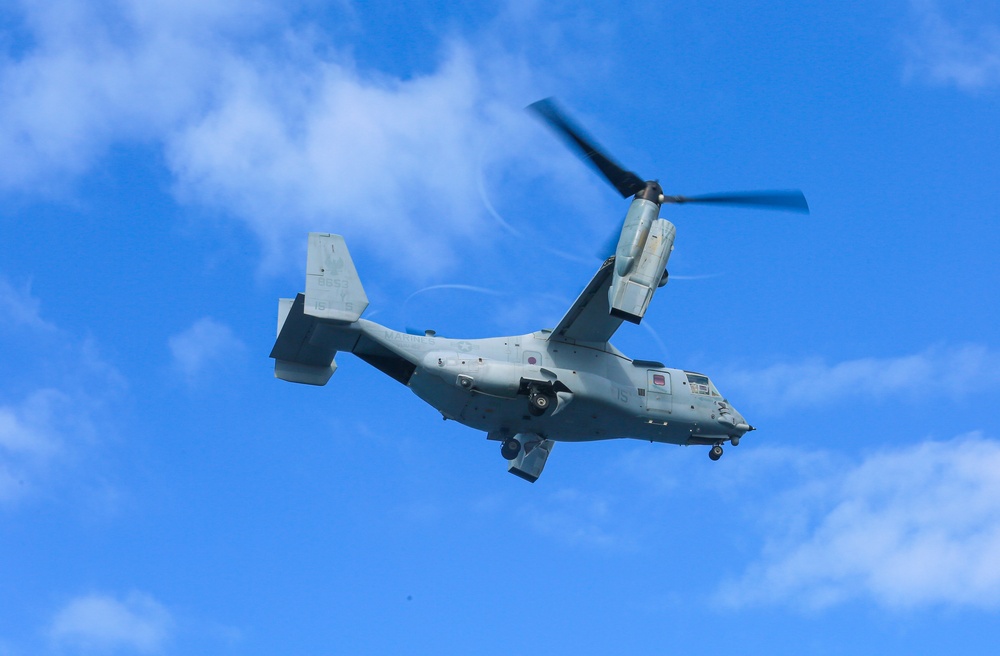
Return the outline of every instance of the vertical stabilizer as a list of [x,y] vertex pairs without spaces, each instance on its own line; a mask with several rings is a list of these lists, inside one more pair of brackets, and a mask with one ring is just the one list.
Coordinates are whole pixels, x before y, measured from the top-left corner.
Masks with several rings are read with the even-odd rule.
[[308,240],[307,273],[306,278],[304,314],[320,318],[348,322],[356,322],[368,306],[368,299],[342,236],[323,233],[310,233]]

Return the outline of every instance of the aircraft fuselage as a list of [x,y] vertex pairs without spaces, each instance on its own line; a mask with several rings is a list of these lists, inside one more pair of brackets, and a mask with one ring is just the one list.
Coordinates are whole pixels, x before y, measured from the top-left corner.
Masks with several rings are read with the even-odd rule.
[[[556,441],[584,441],[626,437],[673,444],[716,444],[741,435],[750,429],[741,415],[716,391],[706,377],[704,386],[688,381],[693,376],[702,379],[702,375],[666,367],[658,363],[630,359],[609,344],[573,344],[551,340],[549,330],[518,336],[467,340],[451,339],[429,334],[421,336],[398,332],[362,319],[356,325],[365,337],[413,365],[410,376],[395,376],[423,400],[437,409],[444,417],[487,432],[493,440],[520,433],[529,433]],[[539,415],[532,412],[527,400],[532,388],[550,397],[551,406]]]

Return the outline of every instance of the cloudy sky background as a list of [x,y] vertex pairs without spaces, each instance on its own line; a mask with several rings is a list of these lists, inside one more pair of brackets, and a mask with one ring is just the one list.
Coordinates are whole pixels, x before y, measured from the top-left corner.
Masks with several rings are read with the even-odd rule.
[[[421,2],[51,0],[0,5],[0,654],[504,653],[522,646],[562,653],[632,652],[913,653],[994,653],[1000,644],[1000,345],[997,310],[1000,185],[1000,7],[990,2],[785,3],[683,2],[467,4],[447,12]],[[671,278],[641,327],[624,326],[614,341],[627,354],[706,372],[759,430],[712,464],[705,451],[624,441],[558,446],[535,486],[507,474],[494,442],[440,417],[395,382],[347,355],[328,387],[316,389],[274,381],[269,358],[278,298],[301,291],[308,230],[345,234],[372,304],[366,316],[396,329],[411,326],[461,338],[519,334],[554,325],[599,264],[594,254],[628,206],[522,109],[527,103],[554,94],[620,161],[674,193],[798,187],[813,207],[810,217],[713,208],[667,208],[678,229]]]

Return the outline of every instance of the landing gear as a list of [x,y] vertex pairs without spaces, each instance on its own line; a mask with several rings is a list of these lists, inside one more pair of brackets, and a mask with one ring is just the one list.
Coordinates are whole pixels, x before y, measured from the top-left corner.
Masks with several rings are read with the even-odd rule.
[[721,445],[717,444],[711,448],[709,452],[709,456],[711,460],[716,461],[720,459],[723,454],[723,450]]
[[529,393],[528,399],[529,405],[529,413],[533,416],[542,416],[550,405],[551,401],[549,397],[533,388]]
[[520,452],[521,448],[520,442],[516,439],[512,437],[503,442],[501,448],[501,454],[504,459],[508,460],[512,460],[516,458]]

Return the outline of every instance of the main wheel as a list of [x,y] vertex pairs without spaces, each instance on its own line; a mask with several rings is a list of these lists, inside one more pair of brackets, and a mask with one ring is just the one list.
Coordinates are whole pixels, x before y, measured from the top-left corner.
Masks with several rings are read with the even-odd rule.
[[534,416],[540,416],[547,410],[550,404],[550,398],[544,394],[536,392],[529,395],[529,409]]
[[723,450],[720,445],[716,444],[711,448],[709,452],[709,456],[711,460],[716,461],[720,459],[723,454]]
[[502,457],[507,460],[512,460],[516,458],[521,450],[521,444],[516,438],[509,438],[502,443],[501,452]]

